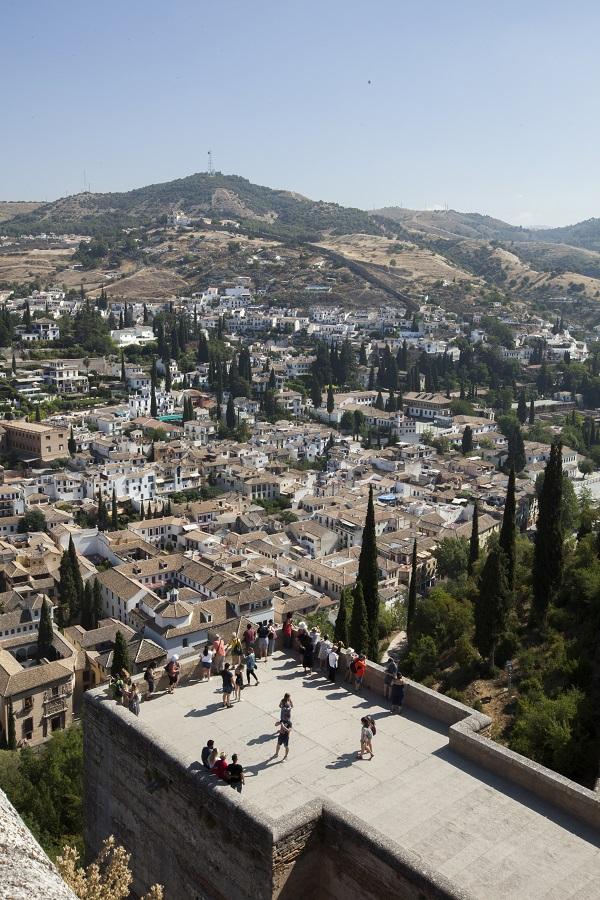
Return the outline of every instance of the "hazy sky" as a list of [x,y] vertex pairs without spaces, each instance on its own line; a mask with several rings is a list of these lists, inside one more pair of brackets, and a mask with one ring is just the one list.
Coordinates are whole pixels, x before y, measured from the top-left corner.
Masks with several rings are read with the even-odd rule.
[[276,0],[104,0],[100,3],[65,0],[6,0],[0,7],[2,97],[0,125],[0,199],[51,199],[83,189],[84,169],[93,191],[122,190],[206,170],[208,148],[218,169],[264,184],[364,208],[399,204],[417,209],[447,204],[459,210],[485,212],[522,225],[558,225],[600,215],[599,144],[600,5],[594,0],[491,0]]

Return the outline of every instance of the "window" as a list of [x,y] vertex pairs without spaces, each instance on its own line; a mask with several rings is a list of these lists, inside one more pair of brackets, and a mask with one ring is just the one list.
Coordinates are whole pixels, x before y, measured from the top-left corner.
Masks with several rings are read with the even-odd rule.
[[27,740],[31,740],[33,733],[33,718],[28,718],[23,721],[22,726],[22,737]]
[[52,696],[54,697],[58,696],[59,690],[58,686],[53,686],[51,690],[52,692]]
[[23,700],[23,711],[27,711],[32,709],[33,707],[33,698],[34,697],[30,696],[29,697],[25,697]]
[[51,731],[56,732],[62,728],[62,716],[60,715],[52,718],[51,723]]
[[188,647],[188,640],[187,638],[183,638],[182,642],[182,646],[185,648]]

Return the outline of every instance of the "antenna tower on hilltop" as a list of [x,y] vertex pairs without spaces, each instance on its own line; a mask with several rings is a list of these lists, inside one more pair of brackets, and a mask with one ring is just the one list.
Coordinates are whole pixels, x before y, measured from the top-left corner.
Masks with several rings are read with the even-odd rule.
[[212,152],[210,149],[208,152],[208,172],[209,176],[214,176],[215,172],[214,171],[212,159]]

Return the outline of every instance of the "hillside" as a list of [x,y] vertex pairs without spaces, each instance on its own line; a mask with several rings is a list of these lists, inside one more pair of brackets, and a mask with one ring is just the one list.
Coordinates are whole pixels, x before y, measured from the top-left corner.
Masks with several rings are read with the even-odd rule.
[[26,215],[33,212],[43,204],[32,201],[0,201],[0,224],[17,216]]
[[321,201],[312,201],[298,194],[257,185],[240,176],[199,173],[187,177],[119,193],[82,193],[57,200],[25,213],[16,215],[5,223],[5,230],[14,233],[37,233],[44,231],[86,233],[95,234],[121,228],[160,223],[174,209],[193,216],[224,216],[248,223],[258,231],[272,233],[274,237],[315,237],[328,230],[338,234],[356,232],[379,233],[383,227],[364,211]]
[[430,236],[436,236],[450,238],[466,238],[492,240],[531,240],[533,232],[507,223],[489,216],[473,213],[463,213],[452,210],[414,210],[397,207],[388,207],[372,211],[372,215],[393,221],[412,231]]

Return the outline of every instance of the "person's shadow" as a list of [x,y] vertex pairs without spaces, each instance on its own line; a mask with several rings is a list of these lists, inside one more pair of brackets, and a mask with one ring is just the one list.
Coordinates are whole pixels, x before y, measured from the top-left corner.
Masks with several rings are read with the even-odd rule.
[[250,740],[246,742],[248,746],[253,745],[265,743],[272,740],[276,737],[276,732],[274,731],[270,733],[265,733]]
[[339,769],[348,767],[354,763],[357,759],[357,753],[355,750],[354,752],[342,754],[333,762],[325,766],[328,769]]

